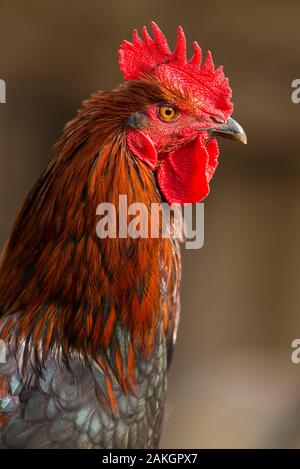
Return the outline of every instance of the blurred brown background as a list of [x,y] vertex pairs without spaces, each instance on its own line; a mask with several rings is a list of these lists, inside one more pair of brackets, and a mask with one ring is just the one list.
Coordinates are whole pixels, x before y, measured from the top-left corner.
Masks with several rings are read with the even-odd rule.
[[182,315],[178,346],[170,375],[166,424],[162,441],[162,447],[294,447],[300,445],[300,367],[291,363],[291,340],[300,337],[300,216],[299,129],[300,107],[291,102],[291,80],[300,78],[299,43],[300,2],[294,1],[204,1],[154,0],[100,1],[0,0],[0,77],[7,82],[7,104],[0,104],[0,245],[8,236],[15,213],[44,166],[66,120],[73,116],[81,101],[96,89],[110,89],[122,79],[117,62],[117,49],[123,38],[130,38],[133,28],[156,20],[174,46],[177,24],[183,25],[190,45],[195,38],[203,48],[212,50],[216,64],[223,64],[232,84],[236,108],[234,115],[248,133],[248,148],[229,142],[222,142],[220,165],[212,185],[212,191],[205,205],[205,247],[197,251],[183,251]]

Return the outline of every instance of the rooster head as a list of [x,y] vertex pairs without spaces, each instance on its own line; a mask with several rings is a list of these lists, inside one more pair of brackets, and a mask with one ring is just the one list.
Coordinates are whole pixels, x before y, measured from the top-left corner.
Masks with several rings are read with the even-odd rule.
[[123,41],[119,51],[119,63],[125,80],[143,82],[145,88],[154,86],[159,90],[154,99],[150,100],[127,119],[127,143],[134,156],[142,160],[153,170],[161,193],[169,203],[195,203],[204,199],[209,192],[209,183],[217,167],[219,150],[216,137],[221,136],[237,140],[246,144],[246,135],[241,126],[230,117],[233,110],[231,99],[232,92],[221,66],[215,69],[210,51],[202,65],[202,52],[197,42],[194,42],[194,52],[191,59],[187,61],[185,36],[181,27],[178,28],[178,37],[175,50],[171,52],[165,37],[156,24],[152,23],[153,39],[149,34],[145,26],[142,31],[143,39],[134,31],[133,42]]

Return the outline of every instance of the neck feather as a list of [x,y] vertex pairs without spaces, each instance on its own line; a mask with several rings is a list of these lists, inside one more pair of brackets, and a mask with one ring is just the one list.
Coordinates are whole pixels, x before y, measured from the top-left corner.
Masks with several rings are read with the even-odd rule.
[[127,148],[124,133],[112,130],[113,124],[102,122],[103,131],[97,134],[91,124],[90,111],[77,116],[67,127],[56,147],[54,156],[29,195],[16,220],[13,231],[3,255],[0,278],[1,338],[15,341],[23,350],[23,366],[34,358],[35,367],[41,369],[48,356],[60,353],[66,362],[71,353],[79,354],[85,360],[95,360],[103,367],[108,365],[123,387],[134,380],[134,362],[139,354],[151,353],[161,315],[161,303],[160,288],[162,251],[165,266],[169,268],[172,261],[172,243],[167,239],[158,238],[134,239],[130,238],[98,239],[96,231],[96,209],[100,202],[112,202],[117,208],[119,195],[127,195],[128,203],[141,202],[150,208],[150,202],[161,202],[152,173],[142,162],[136,161]]

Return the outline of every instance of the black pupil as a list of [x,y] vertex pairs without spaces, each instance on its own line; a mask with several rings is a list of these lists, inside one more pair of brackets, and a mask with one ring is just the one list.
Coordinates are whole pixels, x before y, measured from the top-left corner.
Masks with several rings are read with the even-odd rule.
[[167,108],[165,112],[167,116],[170,116],[172,113],[172,109],[168,108],[168,110]]

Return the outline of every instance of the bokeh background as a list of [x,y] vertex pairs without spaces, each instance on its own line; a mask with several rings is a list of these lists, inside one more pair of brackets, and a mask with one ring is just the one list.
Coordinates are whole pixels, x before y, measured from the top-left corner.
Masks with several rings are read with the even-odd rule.
[[300,367],[291,362],[291,340],[300,337],[300,186],[299,122],[300,106],[291,102],[291,81],[300,77],[299,42],[300,3],[296,1],[229,1],[130,0],[124,1],[80,0],[18,0],[0,0],[0,77],[7,82],[7,103],[0,105],[0,239],[1,246],[7,237],[16,211],[48,160],[52,147],[66,120],[73,116],[81,101],[96,89],[111,89],[122,79],[117,64],[117,47],[124,38],[130,38],[133,28],[156,20],[174,46],[177,24],[183,25],[191,49],[192,40],[197,39],[203,48],[212,50],[216,64],[223,64],[231,82],[236,106],[234,116],[244,126],[250,143],[245,147],[223,140],[220,164],[212,185],[212,191],[205,204],[205,246],[199,251],[183,251],[182,315],[178,346],[170,374],[166,419],[161,446],[174,448],[283,447],[300,447]]

